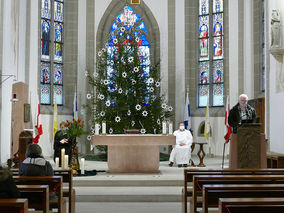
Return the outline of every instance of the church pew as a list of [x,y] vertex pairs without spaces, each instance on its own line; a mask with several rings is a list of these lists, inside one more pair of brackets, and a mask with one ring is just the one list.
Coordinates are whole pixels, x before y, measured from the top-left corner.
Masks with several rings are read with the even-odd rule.
[[[54,169],[54,175],[58,176],[62,176],[63,178],[63,183],[64,183],[68,184],[68,188],[63,188],[63,197],[67,197],[69,202],[68,204],[69,208],[69,213],[75,213],[75,189],[73,189],[73,181],[72,170],[70,169],[62,169],[58,168],[60,169]],[[11,169],[11,171],[13,174],[14,175],[18,175],[18,169]]]
[[27,213],[28,211],[28,199],[16,199],[12,198],[14,199],[0,199],[0,212],[2,213],[6,212],[13,213]]
[[21,198],[27,198],[29,203],[29,208],[32,208],[38,210],[42,210],[43,213],[48,213],[49,211],[49,186],[47,185],[17,185],[18,190],[21,192]]
[[60,176],[13,176],[14,182],[18,185],[37,185],[35,184],[49,185],[49,191],[51,192],[55,192],[57,197],[56,199],[52,199],[49,203],[50,209],[57,208],[59,213],[65,213],[66,211],[66,201],[64,197],[63,199],[63,194],[62,190],[63,186],[62,181],[63,178]]
[[218,208],[219,197],[220,198],[225,198],[256,197],[284,197],[284,184],[247,184],[243,185],[237,184],[230,184],[226,185],[222,184],[214,185],[210,185],[204,184],[202,190],[202,212],[204,213],[208,213],[208,209],[209,207]]
[[202,189],[202,186],[206,184],[284,184],[284,175],[198,175],[193,177],[193,193],[191,201],[190,200],[191,206],[191,212],[197,213],[197,207],[201,207],[203,203],[197,202],[198,193],[199,194]]
[[233,175],[238,174],[247,175],[260,174],[258,175],[264,174],[262,175],[267,174],[284,175],[284,169],[220,169],[222,168],[218,169],[198,168],[200,169],[184,169],[184,187],[182,190],[182,211],[183,213],[187,213],[188,209],[187,211],[188,198],[192,196],[192,187],[188,187],[192,185],[193,177],[195,175]]
[[268,198],[264,197],[262,198],[220,198],[219,201],[219,213],[248,213],[246,212],[253,213],[269,213],[284,212],[284,198]]

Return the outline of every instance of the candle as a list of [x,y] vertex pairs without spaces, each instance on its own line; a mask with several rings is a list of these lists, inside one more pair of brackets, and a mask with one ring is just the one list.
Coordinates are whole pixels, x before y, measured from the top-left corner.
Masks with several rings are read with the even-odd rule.
[[64,168],[68,168],[68,155],[65,155],[64,158]]
[[169,122],[169,135],[172,135],[173,133],[173,123],[171,122]]
[[162,133],[164,136],[167,132],[166,121],[163,121],[162,124]]
[[59,168],[59,157],[57,157],[55,158],[56,168]]
[[102,123],[102,134],[105,135],[106,133],[106,122],[104,120]]
[[63,149],[65,148],[61,149],[61,165],[62,169],[64,169],[65,163],[64,165],[65,153],[65,149]]
[[99,135],[99,124],[97,122],[95,125],[95,135]]
[[81,174],[85,174],[85,170],[84,165],[85,167],[84,163],[85,165],[85,159],[83,158],[81,158]]

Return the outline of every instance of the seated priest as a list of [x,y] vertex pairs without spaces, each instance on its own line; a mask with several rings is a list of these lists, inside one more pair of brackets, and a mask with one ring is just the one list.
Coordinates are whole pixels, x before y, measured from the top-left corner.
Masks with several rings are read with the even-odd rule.
[[174,163],[178,164],[178,167],[187,167],[187,163],[188,164],[191,157],[191,147],[193,138],[191,132],[185,129],[185,126],[183,122],[180,122],[179,125],[179,129],[174,132],[174,136],[176,136],[176,145],[174,146],[170,156],[170,161],[169,166],[172,167]]
[[255,122],[256,116],[256,112],[254,108],[248,104],[248,97],[246,94],[242,94],[239,96],[239,100],[237,104],[231,109],[229,114],[228,121],[229,125],[233,128],[233,133],[237,133],[237,128],[243,124],[244,123],[251,123]]
[[68,155],[68,159],[69,161],[68,165],[70,165],[71,158],[72,146],[71,141],[69,141],[66,134],[63,134],[62,129],[63,131],[66,127],[66,123],[65,122],[61,122],[60,125],[60,130],[56,132],[55,136],[54,137],[54,162],[56,157],[59,157],[59,166],[63,166],[61,164],[61,149],[65,148],[65,154]]

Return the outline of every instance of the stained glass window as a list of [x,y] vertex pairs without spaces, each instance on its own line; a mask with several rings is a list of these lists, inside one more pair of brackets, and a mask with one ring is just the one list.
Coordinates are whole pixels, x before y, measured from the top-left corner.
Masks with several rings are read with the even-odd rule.
[[63,60],[64,42],[63,38],[64,28],[64,0],[41,0],[41,68],[40,72],[41,80],[40,79],[41,87],[41,104],[54,104],[51,100],[55,100],[52,97],[56,96],[56,100],[57,104],[63,104]]
[[223,25],[224,21],[223,16],[223,0],[199,0],[199,14],[198,19],[199,23],[198,28],[199,41],[199,45],[198,80],[198,107],[205,107],[207,104],[207,100],[209,96],[209,102],[211,106],[224,106],[224,67],[223,63],[224,55],[224,46],[223,42],[224,38],[224,29]]

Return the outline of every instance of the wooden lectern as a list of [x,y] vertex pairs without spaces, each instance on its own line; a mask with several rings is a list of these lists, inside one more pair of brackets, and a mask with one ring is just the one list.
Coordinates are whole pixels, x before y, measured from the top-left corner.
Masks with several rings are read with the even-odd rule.
[[230,146],[230,160],[229,165],[230,169],[254,168],[267,168],[266,155],[266,147],[265,136],[261,132],[261,124],[257,123],[247,123],[240,126],[238,130],[237,134],[233,134]]

